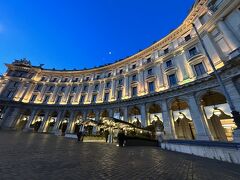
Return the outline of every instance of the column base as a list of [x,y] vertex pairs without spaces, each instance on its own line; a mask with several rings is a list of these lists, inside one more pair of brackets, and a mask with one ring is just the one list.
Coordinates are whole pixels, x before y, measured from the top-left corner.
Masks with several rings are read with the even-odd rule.
[[235,131],[234,129],[233,136],[233,142],[240,143],[240,129],[236,129]]

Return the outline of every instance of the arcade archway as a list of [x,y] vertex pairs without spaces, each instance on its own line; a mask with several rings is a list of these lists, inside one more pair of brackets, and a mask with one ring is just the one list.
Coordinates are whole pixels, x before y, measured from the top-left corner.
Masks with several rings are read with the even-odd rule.
[[202,109],[206,119],[207,119],[208,125],[211,133],[214,139],[214,140],[225,141],[232,141],[233,139],[233,131],[236,127],[236,126],[233,120],[229,106],[226,101],[226,98],[220,93],[212,91],[209,91],[203,95],[201,99],[201,103],[203,107]]

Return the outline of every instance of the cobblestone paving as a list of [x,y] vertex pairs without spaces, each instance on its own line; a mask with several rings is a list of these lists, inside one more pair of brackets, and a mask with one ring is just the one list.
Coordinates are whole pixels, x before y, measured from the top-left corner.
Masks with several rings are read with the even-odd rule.
[[164,151],[156,147],[128,147],[120,148],[110,144],[92,143],[80,143],[75,140],[58,137],[52,135],[28,133],[23,133],[11,131],[0,131],[0,179],[15,179],[30,180],[39,179],[43,180],[47,179],[65,179],[69,180],[74,179],[133,179],[166,179],[170,180],[185,179],[198,179],[225,180],[240,179],[240,166],[232,164],[174,152]]

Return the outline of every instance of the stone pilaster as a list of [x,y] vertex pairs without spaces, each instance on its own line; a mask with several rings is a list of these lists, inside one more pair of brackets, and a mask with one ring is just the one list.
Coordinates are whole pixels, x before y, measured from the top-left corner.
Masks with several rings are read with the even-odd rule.
[[49,116],[50,112],[48,111],[46,111],[42,122],[40,128],[39,126],[38,132],[45,132],[45,128],[48,121],[50,117]]

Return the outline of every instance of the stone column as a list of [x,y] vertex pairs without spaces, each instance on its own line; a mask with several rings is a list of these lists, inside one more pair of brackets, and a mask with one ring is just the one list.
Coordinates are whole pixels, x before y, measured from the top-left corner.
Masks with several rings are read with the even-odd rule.
[[111,86],[111,100],[112,100],[116,99],[115,94],[116,96],[116,89],[115,91],[116,87],[116,79],[112,79]]
[[87,95],[87,102],[90,103],[91,103],[92,93],[93,85],[94,84],[90,83],[88,89],[89,87]]
[[46,83],[45,85],[44,83],[42,89],[40,93],[40,97],[38,98],[41,102],[42,101],[46,91],[47,87]]
[[58,131],[58,127],[61,121],[64,116],[66,111],[65,110],[63,111],[58,112],[58,114],[56,120],[56,121],[52,130],[52,133],[57,133]]
[[99,122],[100,118],[100,113],[97,109],[95,112],[95,117],[96,115],[95,120],[95,121]]
[[124,119],[123,120],[127,122],[128,122],[128,107],[124,107]]
[[101,101],[99,102],[103,101],[103,97],[104,93],[102,92],[104,92],[104,88],[105,82],[103,81],[101,81],[100,84],[98,96],[98,101]]
[[196,101],[194,96],[192,95],[190,96],[188,96],[188,100],[189,108],[192,119],[193,120],[196,131],[196,139],[199,140],[210,140],[211,138],[209,130],[206,125],[206,122],[204,122],[203,114],[201,112],[199,108],[200,108],[200,104],[199,106]]
[[72,112],[70,116],[66,131],[66,133],[72,133],[73,128],[75,123],[75,117],[76,119],[75,115],[76,117],[76,112]]
[[81,95],[82,89],[83,89],[83,85],[79,85],[77,89],[77,91],[75,97],[75,101],[73,102],[79,103]]
[[0,127],[7,128],[13,128],[15,124],[15,123],[18,119],[20,115],[20,109],[18,108],[14,108],[8,107],[4,114],[1,122],[0,123]]
[[147,125],[146,118],[147,120],[146,111],[145,104],[142,104],[140,108],[141,114],[141,123],[143,127],[146,127]]
[[223,37],[224,35],[226,42],[227,40],[229,47],[230,45],[231,50],[233,51],[240,47],[240,43],[238,39],[237,38],[229,28],[223,20],[221,20],[217,22],[217,25],[220,30],[223,34]]
[[64,98],[63,102],[67,102],[68,99],[71,91],[71,87],[73,86],[69,85],[67,86],[66,87],[66,88],[64,92]]
[[157,64],[156,64],[155,68],[157,80],[156,83],[156,90],[159,90],[163,85],[163,75],[161,69],[161,64],[159,63]]
[[46,124],[47,124],[49,117],[50,111],[46,111],[44,117],[44,118],[38,130],[38,132],[44,132]]
[[124,93],[124,98],[130,97],[129,96],[129,77],[126,75],[125,74],[124,81],[124,90],[125,88]]
[[138,75],[139,79],[139,83],[140,87],[138,91],[140,94],[145,93],[146,92],[145,88],[144,75],[144,71],[142,70],[138,72],[140,73]]
[[29,85],[29,86],[27,90],[25,92],[20,99],[20,101],[24,101],[22,100],[26,101],[30,101],[29,100],[31,97],[36,85],[36,83],[32,83],[30,84]]
[[52,94],[51,101],[52,102],[54,102],[57,94],[58,92],[58,87],[59,89],[58,85],[55,84],[55,86]]
[[109,111],[109,117],[112,118],[113,118],[113,110],[111,109],[107,110]]
[[31,113],[31,114],[28,120],[26,126],[25,124],[24,130],[29,130],[31,123],[35,120],[37,112],[39,112],[37,110],[33,110]]
[[170,117],[169,111],[166,100],[162,100],[164,101],[161,101],[162,115],[164,127],[165,137],[167,139],[175,139],[176,137],[175,135],[174,124]]

